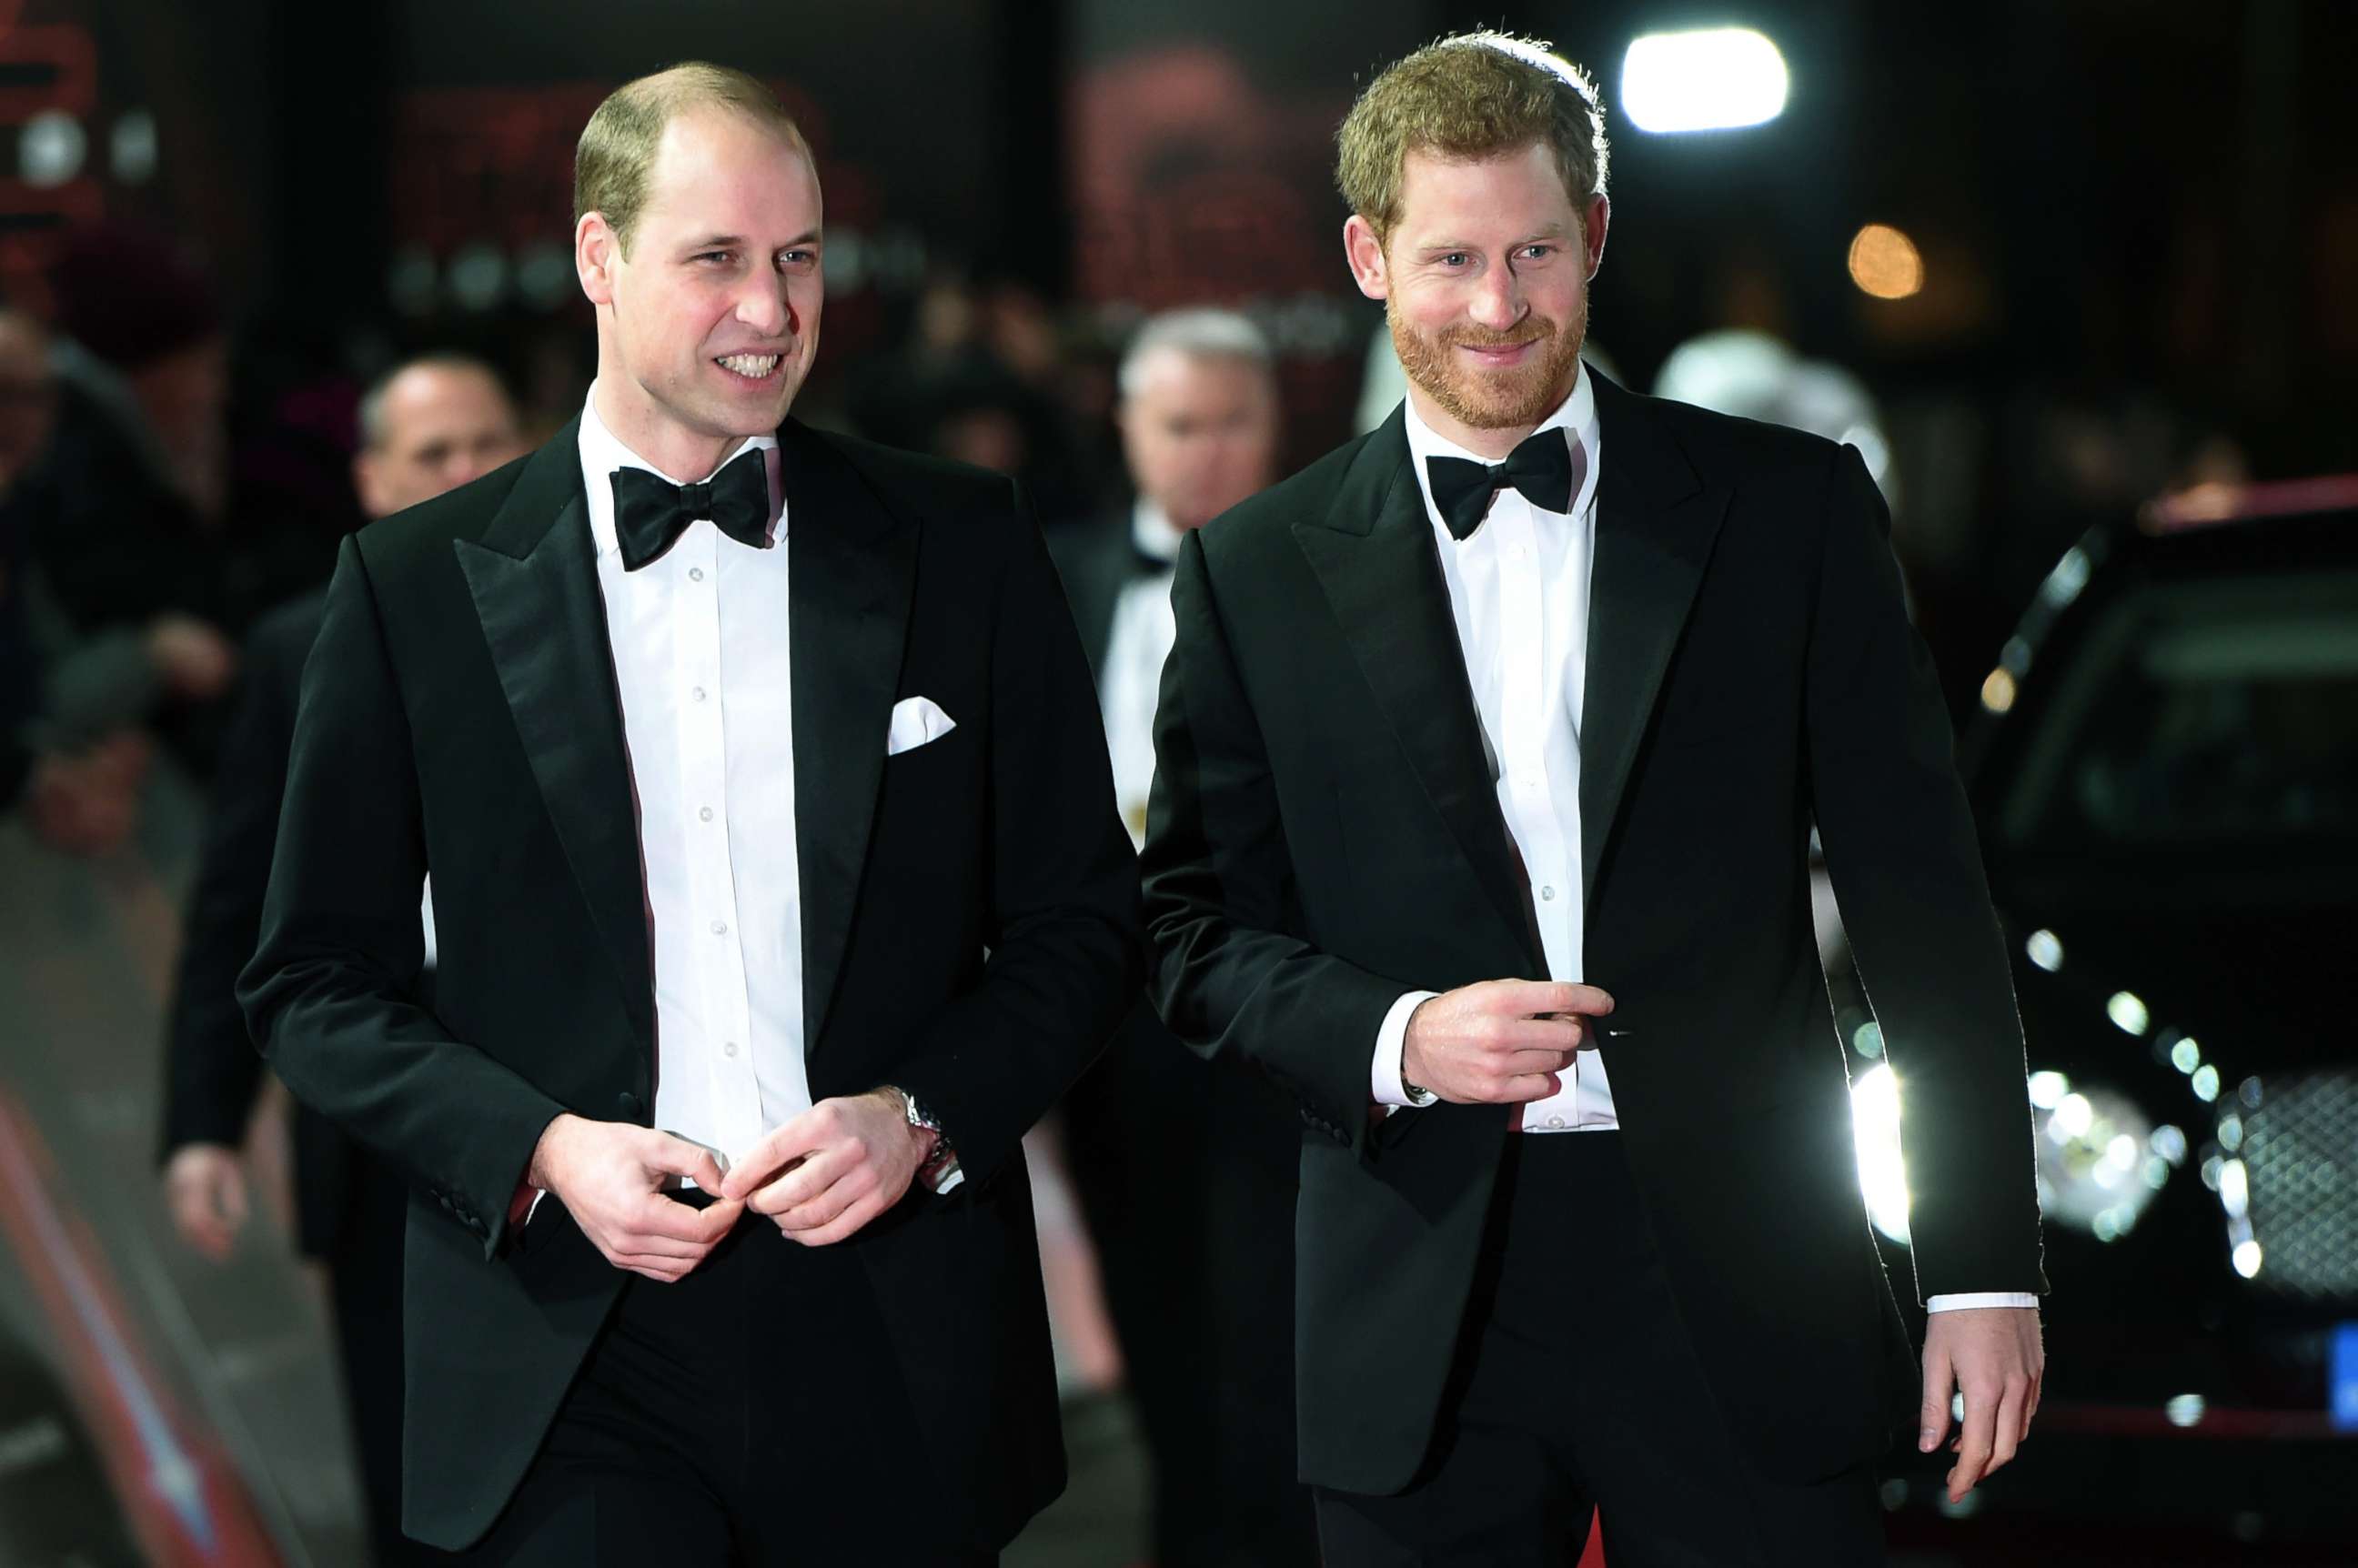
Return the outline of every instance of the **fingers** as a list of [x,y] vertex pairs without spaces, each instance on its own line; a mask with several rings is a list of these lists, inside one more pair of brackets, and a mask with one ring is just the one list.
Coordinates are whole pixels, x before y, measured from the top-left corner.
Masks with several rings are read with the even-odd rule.
[[217,1192],[219,1208],[227,1228],[233,1236],[243,1229],[249,1214],[249,1208],[246,1186],[242,1173],[235,1164],[231,1164],[222,1173]]
[[1503,1077],[1547,1074],[1561,1074],[1572,1066],[1575,1053],[1568,1050],[1537,1049],[1510,1052],[1498,1058],[1498,1070]]
[[1499,1103],[1523,1104],[1549,1098],[1562,1092],[1562,1082],[1558,1073],[1520,1074],[1508,1078],[1503,1083]]
[[819,1149],[836,1129],[832,1102],[823,1102],[773,1130],[732,1163],[725,1180],[715,1184],[715,1189],[730,1199],[744,1199]]
[[775,1180],[753,1192],[744,1205],[756,1213],[774,1217],[822,1194],[844,1173],[848,1157],[846,1150],[837,1148],[819,1152],[798,1161]]
[[1995,1445],[1999,1390],[1989,1388],[1968,1388],[1965,1396],[1965,1410],[1961,1438],[1954,1446],[1958,1459],[1947,1476],[1950,1501],[1958,1503],[1987,1474]]
[[651,1192],[620,1217],[619,1229],[623,1238],[684,1243],[706,1249],[718,1242],[732,1227],[744,1205],[732,1201],[719,1201],[701,1209]]
[[723,1190],[726,1180],[711,1150],[686,1140],[664,1133],[650,1134],[639,1160],[649,1171],[682,1176],[695,1182],[698,1187],[714,1191]]
[[1928,1347],[1924,1357],[1919,1440],[1920,1452],[1930,1454],[1937,1449],[1949,1430],[1953,1392],[1953,1367],[1944,1354],[1937,1354]]
[[2028,1429],[2024,1414],[2028,1394],[2028,1384],[2009,1382],[1999,1402],[1993,1431],[1993,1450],[1989,1461],[1983,1473],[1984,1479],[2004,1466],[2013,1458]]
[[1598,988],[1583,984],[1552,981],[1502,980],[1490,983],[1493,988],[1486,999],[1494,1011],[1524,1017],[1563,1013],[1600,1016],[1611,1013],[1615,1005],[1612,996]]
[[856,1234],[888,1206],[880,1192],[871,1191],[849,1206],[830,1222],[806,1229],[782,1228],[784,1235],[803,1245],[813,1247],[828,1245],[847,1239]]

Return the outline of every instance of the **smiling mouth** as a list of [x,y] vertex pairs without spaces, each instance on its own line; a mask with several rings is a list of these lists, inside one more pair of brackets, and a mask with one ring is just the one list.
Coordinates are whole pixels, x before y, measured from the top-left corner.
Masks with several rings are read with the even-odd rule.
[[734,354],[717,357],[713,362],[739,380],[757,384],[770,381],[776,376],[784,362],[784,354]]

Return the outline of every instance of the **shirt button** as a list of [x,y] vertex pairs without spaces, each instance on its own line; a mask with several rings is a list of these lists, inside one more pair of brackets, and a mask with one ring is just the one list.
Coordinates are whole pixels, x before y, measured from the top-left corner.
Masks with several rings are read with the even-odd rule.
[[690,568],[688,575],[692,581],[699,582],[703,580],[705,575],[700,568]]
[[[715,812],[708,806],[699,808],[698,815],[699,820],[709,823],[713,818]],[[1548,896],[1552,896],[1552,892]]]
[[739,1047],[734,1041],[724,1043],[723,1053],[725,1057],[734,1058],[737,1054]]
[[707,695],[706,689],[702,686],[693,687],[691,691],[692,698],[698,703],[706,700]]
[[710,931],[716,935],[726,935],[729,927],[725,922],[715,920],[710,925]]
[[1561,1130],[1564,1125],[1563,1119],[1559,1116],[1548,1118],[1547,1126],[1552,1130]]
[[1556,895],[1555,890],[1551,886],[1543,886],[1541,890],[1541,896],[1543,901],[1552,901]]

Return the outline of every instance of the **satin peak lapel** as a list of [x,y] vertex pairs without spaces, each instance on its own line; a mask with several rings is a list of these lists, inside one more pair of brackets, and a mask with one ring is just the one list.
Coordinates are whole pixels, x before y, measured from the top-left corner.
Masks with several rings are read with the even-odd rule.
[[1726,486],[1704,486],[1670,434],[1645,403],[1593,372],[1602,452],[1583,714],[1581,807],[1585,895],[1593,902],[1600,863],[1611,840],[1626,784],[1713,549],[1730,494]]
[[1326,517],[1296,521],[1292,530],[1317,576],[1362,673],[1390,720],[1395,735],[1436,812],[1447,822],[1518,953],[1544,974],[1524,879],[1496,799],[1495,784],[1422,494],[1411,466],[1402,415],[1398,411],[1360,448]]
[[890,723],[905,649],[919,535],[914,521],[897,518],[841,451],[791,419],[779,432],[787,518],[796,839],[802,902],[806,1051],[817,1049],[844,958],[882,783]]
[[634,796],[582,481],[576,420],[537,452],[480,541],[453,541],[506,701],[560,843],[620,980],[632,1023],[650,1048],[654,1039],[652,961]]

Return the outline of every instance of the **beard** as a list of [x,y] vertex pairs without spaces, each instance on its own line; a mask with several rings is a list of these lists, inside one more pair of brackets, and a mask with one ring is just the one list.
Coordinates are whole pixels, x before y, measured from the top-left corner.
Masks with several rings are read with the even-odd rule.
[[[1466,323],[1432,335],[1422,334],[1400,314],[1396,298],[1386,300],[1387,319],[1395,351],[1408,381],[1458,423],[1474,429],[1512,429],[1534,427],[1548,416],[1569,391],[1585,337],[1585,289],[1579,312],[1567,323],[1532,316],[1503,334]],[[1456,347],[1502,347],[1538,342],[1540,351],[1527,362],[1503,370],[1486,371],[1455,359]]]

